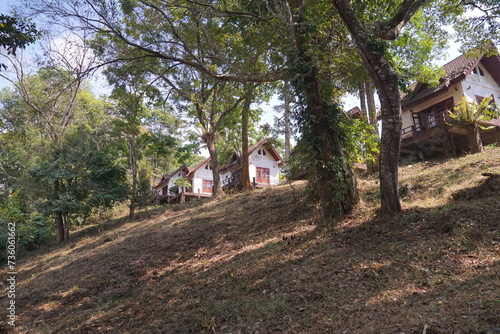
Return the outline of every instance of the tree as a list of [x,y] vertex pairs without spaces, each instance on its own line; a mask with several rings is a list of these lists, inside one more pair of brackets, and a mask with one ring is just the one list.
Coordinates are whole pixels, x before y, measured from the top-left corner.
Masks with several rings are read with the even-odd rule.
[[[331,0],[332,4],[336,9],[348,30],[357,48],[365,67],[377,89],[381,106],[382,130],[380,164],[380,188],[382,207],[382,212],[389,214],[400,211],[401,207],[399,199],[398,170],[400,150],[402,120],[401,116],[400,85],[400,76],[395,67],[395,63],[386,41],[396,40],[402,33],[402,29],[407,25],[412,17],[422,16],[421,8],[429,2],[428,0],[389,1],[389,3],[380,4],[375,1],[368,3],[364,7],[360,4],[356,5],[347,0]],[[434,36],[440,36],[437,32]]]
[[[87,218],[98,208],[108,208],[114,203],[122,200],[125,194],[123,186],[124,170],[116,164],[116,150],[111,135],[109,120],[104,116],[104,105],[95,100],[89,93],[80,90],[75,99],[71,118],[61,134],[54,136],[52,132],[64,117],[65,113],[49,108],[51,118],[46,114],[35,111],[21,98],[19,93],[11,91],[10,95],[2,95],[4,108],[1,114],[3,127],[0,137],[2,155],[0,163],[6,173],[2,177],[3,184],[8,188],[6,193],[27,199],[26,215],[30,217],[38,212],[53,219],[58,235],[59,243],[68,240],[71,226],[73,222]],[[64,81],[55,73],[44,68],[38,75],[27,80],[26,86],[31,87],[31,101],[38,101],[39,110],[47,110],[40,107],[42,91],[50,96],[51,89],[57,89],[53,82]],[[53,127],[46,125],[52,120]]]
[[175,93],[174,97],[177,101],[178,108],[185,111],[190,115],[196,119],[196,125],[200,132],[200,137],[205,144],[211,159],[214,186],[213,195],[215,197],[222,195],[222,185],[220,181],[219,168],[219,164],[216,146],[216,139],[219,131],[226,117],[238,110],[239,106],[244,99],[237,83],[233,83],[215,80],[189,68],[184,68],[177,77],[177,82],[167,78],[163,78]]
[[125,140],[127,149],[128,165],[131,177],[129,215],[130,218],[134,217],[136,205],[139,199],[139,167],[140,153],[147,146],[150,135],[142,122],[151,115],[151,109],[144,103],[148,97],[154,99],[158,92],[150,86],[147,79],[147,73],[132,63],[127,66],[108,66],[106,73],[109,83],[114,86],[110,97],[114,102],[113,108],[110,112],[116,117],[115,122],[115,128],[121,138]]
[[[344,113],[334,99],[340,95],[334,84],[336,80],[331,80],[330,61],[325,57],[335,58],[343,51],[347,40],[342,38],[346,33],[333,29],[334,25],[327,3],[323,2],[315,6],[308,6],[305,1],[295,0],[290,2],[294,31],[295,48],[290,56],[290,67],[293,84],[300,99],[298,104],[304,106],[301,112],[301,123],[304,142],[309,148],[315,162],[315,183],[318,196],[321,202],[324,220],[326,224],[339,220],[354,208],[359,199],[354,176],[343,146],[342,138],[346,138],[342,132]],[[323,18],[322,22],[316,19]]]

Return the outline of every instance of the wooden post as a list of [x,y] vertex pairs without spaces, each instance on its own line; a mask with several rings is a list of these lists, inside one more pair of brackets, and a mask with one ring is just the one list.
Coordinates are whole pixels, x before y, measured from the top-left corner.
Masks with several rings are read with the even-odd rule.
[[256,179],[257,178],[253,177],[253,182],[252,182],[254,189],[256,186]]
[[185,202],[185,194],[183,193],[182,192],[180,200],[180,204],[186,203]]

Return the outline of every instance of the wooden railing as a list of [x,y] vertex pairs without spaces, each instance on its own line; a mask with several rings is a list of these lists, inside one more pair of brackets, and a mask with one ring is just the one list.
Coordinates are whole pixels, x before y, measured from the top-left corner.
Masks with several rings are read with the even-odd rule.
[[[451,119],[447,112],[437,114],[437,115],[434,121],[436,124],[430,127],[429,126],[425,127],[421,124],[418,129],[415,125],[408,126],[402,129],[402,140],[411,140],[409,139],[417,140],[421,138],[424,138],[430,135],[436,131],[436,128],[440,128],[445,129],[447,122]],[[411,134],[411,136],[404,137],[409,134]]]

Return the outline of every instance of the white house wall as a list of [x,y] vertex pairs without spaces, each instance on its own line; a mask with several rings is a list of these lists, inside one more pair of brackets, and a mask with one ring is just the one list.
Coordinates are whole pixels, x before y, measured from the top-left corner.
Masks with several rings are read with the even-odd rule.
[[168,185],[169,193],[170,191],[170,189],[175,186],[175,181],[180,178],[185,176],[184,175],[183,172],[180,170],[174,174],[169,180]]
[[475,97],[478,96],[485,97],[493,95],[494,101],[495,103],[500,104],[500,88],[489,72],[486,71],[485,68],[479,65],[483,72],[484,72],[484,76],[481,76],[473,73],[466,78],[466,80],[462,81],[462,88],[469,101],[476,101]]
[[192,184],[192,191],[195,193],[203,193],[203,180],[208,180],[213,181],[213,174],[211,169],[205,169],[206,165],[208,164],[204,164],[195,172],[193,177]]
[[[270,172],[270,184],[274,185],[279,183],[279,168],[277,162],[268,151],[261,147],[261,148],[255,150],[249,157],[249,164],[250,162],[249,171],[250,181],[253,182],[253,178],[256,177],[256,168],[258,167],[265,168],[269,168]],[[266,155],[259,155],[258,152],[261,149],[266,151]]]

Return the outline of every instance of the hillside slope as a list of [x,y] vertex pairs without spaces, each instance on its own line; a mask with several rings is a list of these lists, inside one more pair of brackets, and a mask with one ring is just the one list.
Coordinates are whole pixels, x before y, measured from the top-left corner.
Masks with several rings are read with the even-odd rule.
[[[307,198],[305,182],[228,196],[224,200],[200,202],[142,213],[133,221],[118,219],[79,231],[69,244],[44,251],[20,260],[16,301],[18,314],[16,332],[24,333],[354,333],[486,333],[500,327],[500,180],[481,176],[483,172],[500,173],[500,149],[491,149],[487,152],[441,163],[421,163],[401,169],[401,178],[404,212],[390,221],[377,218],[378,189],[376,178],[360,178],[363,201],[356,211],[335,227],[324,229],[316,228],[321,218],[317,209]],[[6,307],[1,307],[1,317],[6,320]],[[7,305],[6,295],[1,295],[1,305]]]

